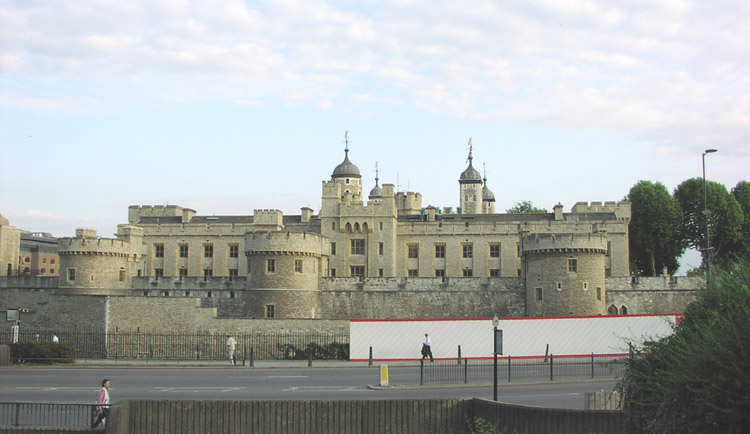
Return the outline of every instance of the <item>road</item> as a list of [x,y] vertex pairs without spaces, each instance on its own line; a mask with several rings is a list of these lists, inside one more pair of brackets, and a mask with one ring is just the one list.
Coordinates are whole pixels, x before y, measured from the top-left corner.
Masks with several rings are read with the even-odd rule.
[[[419,369],[412,367],[391,367],[390,372],[391,387],[375,390],[366,386],[379,384],[379,371],[377,366],[362,367],[293,368],[197,368],[193,367],[125,368],[121,367],[9,368],[0,369],[0,402],[61,402],[90,403],[95,401],[103,377],[111,379],[111,394],[113,403],[126,399],[203,400],[349,400],[451,398],[492,398],[492,384],[468,385],[460,384],[419,386]],[[604,381],[550,382],[527,384],[500,382],[498,394],[499,401],[516,404],[545,407],[580,409],[585,408],[585,393],[613,389],[615,380]]]

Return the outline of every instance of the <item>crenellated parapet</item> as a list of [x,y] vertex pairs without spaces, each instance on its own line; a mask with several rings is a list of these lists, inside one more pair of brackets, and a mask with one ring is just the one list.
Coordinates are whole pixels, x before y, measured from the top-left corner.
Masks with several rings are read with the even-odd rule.
[[562,234],[558,233],[531,233],[522,235],[522,250],[524,254],[531,253],[592,253],[607,254],[607,238],[605,234],[587,233],[583,234],[567,233]]
[[182,223],[189,223],[196,214],[195,210],[189,209],[174,205],[130,205],[128,211],[128,221],[131,225],[140,223],[143,218],[177,218]]
[[572,213],[578,213],[582,214],[589,213],[614,213],[619,221],[629,222],[631,217],[631,203],[628,201],[623,201],[617,202],[613,201],[599,202],[595,201],[593,202],[577,202],[572,209]]

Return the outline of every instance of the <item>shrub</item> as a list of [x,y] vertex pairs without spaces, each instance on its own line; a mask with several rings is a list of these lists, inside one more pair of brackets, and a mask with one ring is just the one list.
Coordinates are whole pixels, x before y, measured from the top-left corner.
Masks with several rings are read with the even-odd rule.
[[24,361],[43,363],[73,363],[77,353],[74,342],[67,341],[56,343],[44,341],[46,342],[21,342],[10,345],[11,357],[15,362]]

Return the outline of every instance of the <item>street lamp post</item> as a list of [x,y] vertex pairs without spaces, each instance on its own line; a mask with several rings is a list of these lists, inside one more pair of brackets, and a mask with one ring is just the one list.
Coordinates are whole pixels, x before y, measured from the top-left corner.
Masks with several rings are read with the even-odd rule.
[[707,196],[705,162],[705,156],[708,154],[717,152],[717,149],[708,149],[703,152],[702,158],[704,201],[704,208],[703,212],[705,220],[705,232],[706,238],[705,242],[704,259],[706,267],[707,277],[710,278],[711,269],[710,262],[710,249],[711,251],[709,232],[709,216],[710,212],[707,207]]
[[[495,314],[492,319],[493,329],[493,356],[494,360],[493,379],[493,395],[494,401],[498,401],[497,389],[498,379],[497,368],[498,354],[502,354],[502,330],[498,330],[499,319]],[[500,336],[499,348],[498,346],[498,331]]]

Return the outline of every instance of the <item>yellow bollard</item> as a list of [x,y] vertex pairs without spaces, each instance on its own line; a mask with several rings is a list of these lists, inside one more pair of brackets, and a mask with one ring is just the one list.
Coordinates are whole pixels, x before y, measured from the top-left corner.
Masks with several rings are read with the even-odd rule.
[[381,365],[380,368],[380,386],[384,387],[385,386],[389,386],[389,381],[388,366],[386,365]]

